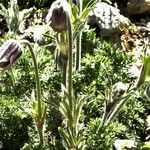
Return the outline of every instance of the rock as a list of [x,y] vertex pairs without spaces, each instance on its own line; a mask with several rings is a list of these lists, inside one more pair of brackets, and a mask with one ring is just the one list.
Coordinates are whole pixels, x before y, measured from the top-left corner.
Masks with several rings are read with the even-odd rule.
[[114,150],[137,150],[137,145],[135,141],[134,140],[124,139],[117,139],[114,143]]
[[150,28],[150,22],[147,23],[147,28]]
[[139,25],[137,22],[135,26],[134,24],[128,27],[128,26],[123,28],[121,38],[121,45],[123,50],[126,51],[132,51],[132,52],[136,58],[136,59],[140,59],[141,55],[142,54],[144,50],[144,46],[145,40],[149,42],[150,42],[150,29],[146,27],[146,26],[145,22],[143,26],[141,26],[142,24],[140,23]]
[[94,9],[89,15],[87,20],[87,24],[91,26],[92,26],[96,24],[100,29],[100,35],[102,38],[111,37],[112,40],[112,35],[119,35],[121,32],[121,28],[123,25],[124,24],[130,24],[130,23],[129,19],[121,15],[119,9],[116,8],[104,2],[99,2]]
[[141,22],[146,24],[147,22],[147,20],[143,18],[140,19]]
[[129,15],[144,14],[150,14],[150,0],[129,0],[128,4],[127,5],[127,12]]

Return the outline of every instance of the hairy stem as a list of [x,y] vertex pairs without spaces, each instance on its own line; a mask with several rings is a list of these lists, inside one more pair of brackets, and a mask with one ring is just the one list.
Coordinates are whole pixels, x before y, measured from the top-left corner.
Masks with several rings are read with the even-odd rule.
[[67,67],[67,63],[64,63],[62,67],[62,74],[63,72],[62,78],[62,82],[65,87],[66,87],[66,75]]
[[[76,42],[76,49],[77,47],[76,56],[76,71],[80,71],[81,64],[80,66],[81,62],[81,46],[82,34],[82,30],[77,37]],[[79,16],[82,12],[82,0],[79,0],[77,6],[78,4],[79,12]]]
[[[36,84],[36,96],[38,103],[38,114],[40,118],[42,117],[41,106],[41,88],[39,76],[38,65],[34,51],[31,46],[30,44],[30,46],[28,45],[33,61],[34,65],[35,76]],[[36,50],[36,47],[35,48]]]
[[11,79],[13,86],[16,82],[16,80],[14,75],[13,70],[14,69],[10,68],[10,73]]
[[68,95],[69,103],[71,110],[73,109],[72,98],[73,91],[72,80],[72,65],[73,65],[72,61],[73,63],[72,59],[73,55],[72,48],[72,28],[70,20],[69,21],[69,48],[68,63]]
[[80,66],[81,62],[81,43],[82,33],[79,33],[79,34],[76,40],[76,49],[77,47],[76,56],[76,71],[80,71],[81,65]]
[[[36,124],[38,124],[37,127],[38,132],[40,140],[41,145],[42,144],[44,143],[43,132],[43,127],[42,116],[43,118],[42,113],[42,109],[41,94],[41,88],[39,76],[38,65],[36,57],[33,49],[31,45],[28,41],[24,40],[22,41],[21,42],[27,45],[31,54],[32,59],[33,61],[35,74],[36,86],[36,97],[38,104],[38,114],[37,118],[39,118],[35,121],[37,121]],[[37,47],[34,47],[35,50]]]

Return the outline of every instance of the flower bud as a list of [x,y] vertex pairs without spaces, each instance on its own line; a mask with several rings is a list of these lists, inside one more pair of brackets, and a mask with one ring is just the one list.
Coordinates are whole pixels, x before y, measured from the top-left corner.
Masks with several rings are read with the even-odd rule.
[[12,40],[10,41],[8,41],[1,46],[0,49],[0,67],[4,69],[9,69],[16,61],[21,55],[22,53],[22,49],[21,47],[16,41]]
[[51,27],[55,32],[59,32],[59,33],[67,30],[69,26],[69,20],[71,12],[71,8],[69,3],[65,0],[56,0],[56,1],[52,3],[51,7],[46,17],[46,21]]

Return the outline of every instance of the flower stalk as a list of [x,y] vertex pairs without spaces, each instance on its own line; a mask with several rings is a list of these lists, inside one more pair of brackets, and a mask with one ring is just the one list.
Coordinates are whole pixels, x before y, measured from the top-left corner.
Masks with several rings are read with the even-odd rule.
[[[80,71],[81,65],[81,46],[82,34],[82,30],[77,37],[76,40],[76,50],[77,48],[76,55],[76,71]],[[81,15],[82,11],[82,0],[79,0],[77,3],[79,10],[79,17]]]
[[[28,46],[31,56],[33,61],[35,74],[36,86],[36,92],[37,108],[37,112],[34,117],[35,122],[39,136],[41,146],[42,145],[44,145],[44,134],[43,130],[44,122],[46,111],[46,106],[42,103],[41,98],[42,98],[41,95],[41,86],[39,76],[38,65],[36,57],[34,51],[34,50],[35,49],[38,47],[35,46],[34,49],[32,48],[31,44],[28,41],[24,40],[20,42],[23,43]],[[34,109],[33,111],[35,111]]]
[[72,85],[72,69],[73,63],[72,59],[73,55],[72,46],[73,42],[72,44],[72,27],[70,19],[69,20],[69,30],[68,28],[69,34],[69,48],[68,63],[68,97],[71,110],[72,110],[73,105],[72,102],[73,86]]
[[38,114],[40,118],[42,116],[41,107],[41,88],[39,76],[38,65],[34,51],[32,48],[32,47],[27,41],[27,44],[29,48],[29,50],[31,54],[33,61],[35,74],[36,86],[36,96],[38,103]]

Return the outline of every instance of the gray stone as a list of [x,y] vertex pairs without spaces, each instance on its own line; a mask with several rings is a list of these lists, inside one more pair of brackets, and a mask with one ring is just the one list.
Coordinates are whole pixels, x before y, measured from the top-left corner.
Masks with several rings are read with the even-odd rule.
[[127,12],[129,15],[144,14],[150,14],[150,0],[129,0],[128,4],[127,5]]
[[103,38],[107,37],[111,37],[112,39],[112,35],[117,34],[119,35],[121,32],[121,27],[125,24],[129,25],[130,23],[129,19],[120,14],[120,10],[104,2],[99,2],[94,9],[89,15],[87,20],[87,24],[90,25],[94,25],[96,24],[100,29],[100,36]]
[[124,139],[117,139],[114,143],[114,150],[137,150],[137,145],[135,141],[134,140]]

